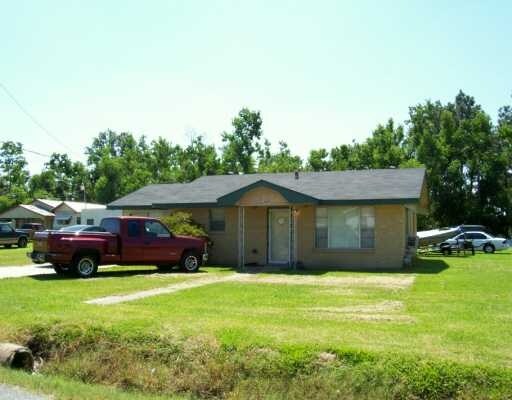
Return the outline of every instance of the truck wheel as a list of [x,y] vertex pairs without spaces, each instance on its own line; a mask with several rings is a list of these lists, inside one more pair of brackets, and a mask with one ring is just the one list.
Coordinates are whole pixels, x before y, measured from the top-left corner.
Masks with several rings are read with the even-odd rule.
[[494,253],[495,249],[493,245],[489,243],[488,243],[484,245],[483,250],[484,252],[489,254]]
[[68,273],[70,270],[69,266],[61,264],[54,264],[52,265],[55,272],[60,275]]
[[89,278],[95,275],[98,269],[98,264],[95,257],[91,255],[80,255],[75,258],[74,263],[74,268],[75,272],[79,277],[84,278]]
[[19,248],[23,248],[27,247],[27,242],[28,242],[26,237],[23,237],[19,238],[18,242],[18,246]]
[[197,272],[200,266],[200,258],[199,256],[196,252],[190,251],[184,253],[181,259],[180,265],[182,270],[186,272]]

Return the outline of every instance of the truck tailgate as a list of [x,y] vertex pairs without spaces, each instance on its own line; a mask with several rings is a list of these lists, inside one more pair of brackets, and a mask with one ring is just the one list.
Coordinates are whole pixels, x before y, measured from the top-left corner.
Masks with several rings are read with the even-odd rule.
[[39,252],[44,253],[48,252],[48,232],[44,231],[42,232],[38,232],[34,235],[33,244],[33,251],[35,252]]

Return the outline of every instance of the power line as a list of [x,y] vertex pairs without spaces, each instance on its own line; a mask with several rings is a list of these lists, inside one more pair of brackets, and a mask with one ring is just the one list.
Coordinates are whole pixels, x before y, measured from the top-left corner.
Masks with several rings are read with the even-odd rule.
[[71,148],[64,143],[55,135],[46,128],[26,109],[16,98],[7,88],[7,87],[0,82],[0,86],[8,96],[29,119],[42,130],[50,137],[58,143],[69,151],[74,152]]
[[37,155],[48,158],[52,157],[50,156],[52,155],[44,154],[33,150],[27,149],[24,145],[23,147],[23,151],[24,151]]

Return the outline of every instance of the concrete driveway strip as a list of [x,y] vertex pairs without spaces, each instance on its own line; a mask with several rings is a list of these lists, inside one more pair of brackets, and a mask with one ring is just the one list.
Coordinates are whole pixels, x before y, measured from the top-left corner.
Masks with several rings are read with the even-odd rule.
[[214,276],[200,277],[159,288],[141,291],[124,295],[116,295],[93,299],[84,302],[88,304],[103,305],[108,305],[143,299],[149,297],[177,292],[183,290],[194,288],[216,283],[231,281],[237,281],[249,279],[251,275],[234,273],[226,276]]
[[0,400],[49,400],[49,397],[37,395],[20,388],[8,385],[2,384],[0,382]]
[[39,275],[51,274],[55,273],[53,269],[50,264],[33,264],[35,265],[17,266],[0,267],[0,279],[10,278],[14,278]]

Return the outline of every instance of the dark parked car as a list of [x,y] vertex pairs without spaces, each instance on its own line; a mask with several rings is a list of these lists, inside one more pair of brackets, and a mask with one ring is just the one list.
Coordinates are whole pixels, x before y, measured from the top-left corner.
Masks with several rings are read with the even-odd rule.
[[23,248],[27,246],[28,240],[28,235],[24,232],[16,230],[8,223],[0,223],[0,245],[3,245],[8,248],[13,245],[17,245],[19,247]]
[[24,223],[19,230],[18,228],[17,231],[22,232],[27,234],[30,240],[33,238],[35,232],[41,231],[45,229],[42,223]]

